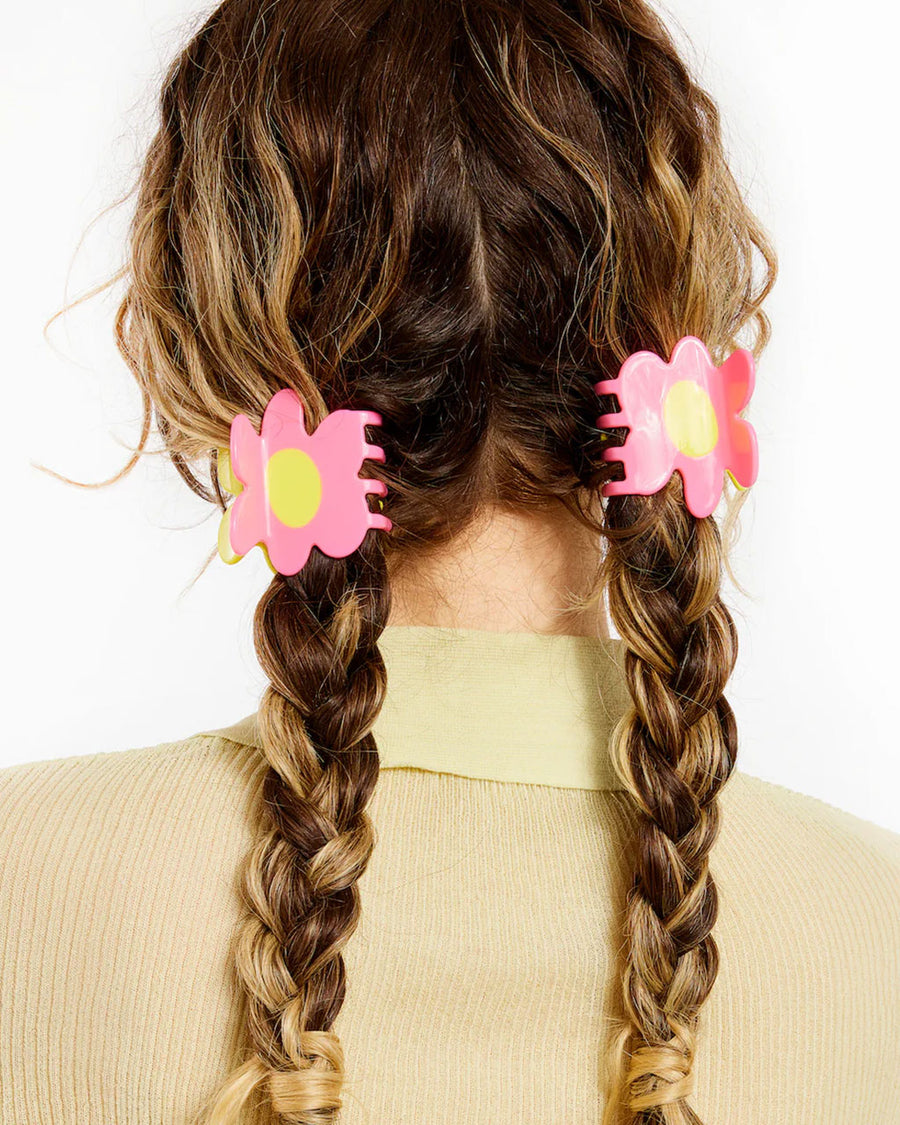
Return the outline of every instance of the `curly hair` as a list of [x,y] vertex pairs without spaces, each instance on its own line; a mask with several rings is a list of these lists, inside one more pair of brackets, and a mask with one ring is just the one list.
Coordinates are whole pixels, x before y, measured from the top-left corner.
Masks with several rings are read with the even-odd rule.
[[[717,896],[708,861],[719,827],[718,794],[735,766],[738,732],[723,692],[737,657],[737,631],[719,592],[727,554],[716,518],[690,515],[677,472],[657,495],[597,497],[622,467],[603,459],[595,381],[613,378],[629,353],[646,348],[666,357],[683,334],[700,336],[718,363],[739,345],[761,354],[771,332],[762,304],[776,278],[776,255],[728,169],[715,101],[694,79],[660,18],[641,0],[224,0],[194,31],[165,74],[155,134],[140,168],[115,335],[144,399],[140,457],[154,421],[168,455],[193,492],[225,511],[215,460],[237,412],[258,423],[271,394],[288,385],[302,398],[311,430],[336,408],[378,410],[385,462],[366,461],[365,475],[386,482],[390,536],[371,529],[353,555],[334,559],[315,549],[300,574],[274,576],[254,615],[255,648],[269,681],[257,713],[267,768],[259,809],[259,835],[242,873],[243,914],[233,954],[246,1008],[247,1052],[198,1114],[206,1125],[233,1125],[251,1115],[287,1125],[324,1125],[338,1120],[345,1060],[333,1026],[347,989],[342,952],[360,918],[358,887],[375,843],[367,806],[379,775],[373,727],[388,686],[378,641],[391,613],[391,580],[414,555],[453,541],[487,505],[539,509],[561,504],[606,542],[590,598],[604,597],[624,647],[631,705],[611,740],[614,764],[635,805],[634,873],[623,920],[622,1019],[609,1042],[604,1124],[698,1125],[690,1104],[698,1018],[717,976]],[[728,526],[746,497],[728,494]]]

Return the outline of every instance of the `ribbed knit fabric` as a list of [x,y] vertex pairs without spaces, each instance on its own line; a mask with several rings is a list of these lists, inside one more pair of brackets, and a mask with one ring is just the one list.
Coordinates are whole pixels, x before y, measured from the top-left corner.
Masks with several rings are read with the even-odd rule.
[[[626,705],[619,641],[394,626],[383,636],[389,695],[376,727],[383,769],[370,805],[377,845],[359,884],[364,911],[346,950],[347,998],[334,1027],[346,1052],[343,1125],[598,1125],[603,1104],[598,1077],[605,1034],[620,1014],[617,952],[624,894],[630,878],[634,809],[605,755],[611,727]],[[0,1118],[3,1125],[182,1125],[234,1064],[242,1047],[241,1004],[231,977],[230,944],[238,917],[237,869],[255,836],[255,805],[265,768],[252,715],[232,726],[155,746],[17,765],[0,771]],[[900,1125],[900,836],[811,797],[736,771],[721,794],[722,828],[711,862],[719,893],[720,976],[703,1010],[692,1103],[705,1125]]]

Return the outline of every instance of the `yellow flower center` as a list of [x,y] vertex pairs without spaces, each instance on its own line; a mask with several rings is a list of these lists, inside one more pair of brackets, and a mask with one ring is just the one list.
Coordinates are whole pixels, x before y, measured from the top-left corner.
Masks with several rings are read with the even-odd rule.
[[709,454],[715,447],[718,441],[718,425],[714,406],[706,390],[692,380],[682,380],[673,384],[666,395],[663,412],[664,422],[667,432],[679,451],[688,456],[698,458]]
[[271,508],[278,519],[287,526],[297,528],[308,524],[314,517],[320,505],[322,493],[322,483],[320,474],[312,458],[301,449],[285,448],[274,453],[269,459],[266,466],[266,488]]

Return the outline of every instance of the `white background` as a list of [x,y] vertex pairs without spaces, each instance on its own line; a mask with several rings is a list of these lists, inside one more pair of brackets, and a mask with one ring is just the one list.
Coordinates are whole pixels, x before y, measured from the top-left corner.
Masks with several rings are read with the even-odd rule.
[[[7,13],[3,41],[4,386],[3,471],[4,723],[0,765],[156,744],[231,722],[254,710],[264,683],[251,645],[251,612],[270,575],[258,549],[233,568],[214,560],[194,586],[189,585],[214,547],[219,515],[195,498],[161,457],[147,459],[123,481],[104,489],[74,489],[30,467],[32,459],[80,481],[101,481],[119,471],[139,434],[139,396],[111,341],[115,290],[71,310],[42,337],[42,325],[59,307],[107,277],[119,264],[129,203],[91,221],[127,189],[153,122],[160,72],[200,13],[180,0],[84,0],[76,5],[55,4],[52,20],[21,4]],[[860,9],[858,21],[836,3],[772,0],[670,0],[669,19],[694,42],[690,57],[721,106],[732,165],[780,252],[780,278],[768,307],[775,329],[748,414],[760,437],[760,476],[744,509],[736,572],[751,598],[726,590],[741,636],[740,660],[728,691],[741,730],[739,768],[900,831],[900,735],[895,474],[898,425],[898,359],[894,337],[898,304],[896,9]]]

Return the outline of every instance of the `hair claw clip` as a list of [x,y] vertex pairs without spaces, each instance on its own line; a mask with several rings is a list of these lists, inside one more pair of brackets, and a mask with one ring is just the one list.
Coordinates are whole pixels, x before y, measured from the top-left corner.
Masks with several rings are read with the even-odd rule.
[[678,341],[668,363],[651,351],[637,351],[625,360],[616,379],[597,382],[593,389],[599,394],[616,394],[621,410],[598,416],[597,428],[629,426],[624,445],[604,449],[601,456],[604,461],[622,461],[626,478],[603,485],[604,496],[631,494],[649,495],[662,489],[676,469],[681,474],[686,505],[697,518],[712,514],[721,496],[726,470],[737,487],[745,489],[755,482],[758,470],[758,449],[755,431],[750,423],[736,416],[749,402],[756,378],[753,354],[744,348],[735,350],[720,367],[716,367],[703,341],[689,335]]
[[239,413],[231,422],[229,449],[218,449],[218,475],[221,486],[236,497],[221,519],[218,540],[219,555],[227,564],[237,563],[254,545],[260,545],[271,570],[291,577],[303,568],[314,545],[331,557],[346,557],[359,547],[369,528],[392,529],[392,520],[368,507],[367,494],[386,495],[386,483],[358,476],[364,458],[385,461],[384,448],[366,442],[364,426],[382,424],[381,414],[366,410],[337,410],[327,415],[311,436],[305,429],[303,402],[292,388],[276,391],[266,406],[259,435],[247,416]]

